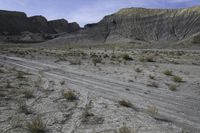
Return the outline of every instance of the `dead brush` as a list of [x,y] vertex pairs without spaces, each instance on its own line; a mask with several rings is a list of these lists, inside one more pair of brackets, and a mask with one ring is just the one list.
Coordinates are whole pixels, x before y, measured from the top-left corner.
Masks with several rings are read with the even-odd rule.
[[19,111],[23,113],[29,115],[27,114],[32,114],[32,112],[27,105],[26,102],[20,101],[18,101],[18,107]]
[[170,70],[165,70],[163,73],[168,76],[173,76],[172,71]]
[[155,80],[155,76],[154,76],[150,74],[149,77],[150,79]]
[[118,101],[119,105],[129,108],[133,107],[133,104],[130,102],[125,100],[122,100]]
[[142,69],[138,68],[137,69],[136,67],[135,72],[140,73],[142,72]]
[[147,111],[152,114],[157,114],[158,112],[158,110],[155,105],[150,105],[152,106],[148,106]]
[[127,61],[133,60],[132,56],[131,58],[127,53],[122,55],[122,59],[126,60]]
[[66,99],[70,101],[72,101],[77,100],[77,96],[76,96],[75,92],[74,92],[71,90],[68,91],[64,92],[66,91],[62,91],[62,96]]
[[151,55],[145,55],[147,56],[143,56],[139,58],[139,61],[142,62],[155,62],[155,56]]
[[171,91],[176,91],[177,89],[177,85],[173,84],[171,84],[170,83],[169,88]]
[[172,79],[174,82],[183,82],[183,81],[182,77],[178,76],[173,76]]
[[96,57],[92,59],[92,63],[93,63],[95,67],[97,63],[102,63],[102,58],[100,57]]
[[42,117],[37,116],[39,117],[37,117],[30,122],[27,123],[27,129],[32,133],[42,133],[46,132],[46,124],[44,124],[41,118]]
[[21,79],[25,78],[25,75],[29,75],[30,74],[22,71],[17,71],[16,78]]
[[24,96],[24,97],[28,99],[31,98],[35,97],[34,96],[33,93],[35,92],[31,89],[26,89],[22,92]]
[[151,83],[147,84],[148,87],[152,87],[157,88],[159,87],[159,84],[156,82],[149,82]]
[[8,80],[6,80],[6,86],[4,87],[9,88],[13,88],[13,86],[12,86],[10,81]]
[[129,127],[128,127],[125,125],[124,125],[116,131],[114,132],[117,133],[138,133],[140,128],[140,127],[136,129],[135,128],[133,129]]
[[4,70],[0,68],[0,73],[4,73]]
[[72,59],[74,60],[69,60],[70,65],[81,65],[81,60],[79,59]]

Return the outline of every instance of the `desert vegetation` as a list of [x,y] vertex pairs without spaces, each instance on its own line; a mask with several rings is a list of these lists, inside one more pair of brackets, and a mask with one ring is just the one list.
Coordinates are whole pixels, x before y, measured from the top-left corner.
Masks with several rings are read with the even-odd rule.
[[[13,109],[11,114],[5,115],[10,118],[1,123],[0,127],[4,127],[10,123],[16,123],[9,126],[11,131],[19,130],[22,132],[28,131],[33,133],[40,132],[53,132],[70,131],[72,126],[75,132],[83,132],[87,130],[89,132],[105,132],[109,129],[105,126],[108,122],[111,125],[109,130],[118,133],[136,133],[140,131],[136,128],[142,126],[147,126],[141,123],[148,123],[151,130],[156,131],[156,130],[163,131],[162,123],[165,123],[165,127],[172,132],[176,130],[180,131],[178,126],[165,121],[164,118],[172,115],[162,116],[163,110],[169,111],[166,105],[173,103],[178,103],[178,107],[182,108],[182,102],[176,99],[176,95],[182,96],[187,91],[187,95],[197,97],[198,95],[195,89],[198,85],[197,74],[191,71],[189,66],[193,66],[193,69],[198,70],[198,54],[194,53],[186,54],[184,52],[146,51],[142,51],[138,50],[128,51],[119,48],[114,50],[111,48],[99,48],[94,47],[78,48],[71,47],[60,49],[41,49],[15,48],[11,49],[7,48],[3,49],[4,54],[11,54],[17,58],[27,60],[27,62],[19,61],[15,61],[16,63],[25,64],[25,68],[17,65],[12,67],[1,65],[0,70],[1,75],[0,81],[3,88],[0,92],[0,96],[3,101],[10,104],[4,106],[8,109],[4,111],[0,109],[1,113],[5,113],[12,104]],[[132,122],[128,120],[128,125],[123,125],[123,122],[127,122],[127,118],[133,119],[137,126],[132,126]],[[173,107],[171,110],[178,117],[180,116],[175,110],[181,110]],[[13,114],[16,114],[24,119],[16,118]],[[188,95],[188,86],[192,86]],[[182,66],[186,64],[191,64],[185,68]],[[1,60],[9,62],[7,58]],[[145,128],[141,128],[141,131],[145,131]],[[39,62],[38,64],[33,62]]]

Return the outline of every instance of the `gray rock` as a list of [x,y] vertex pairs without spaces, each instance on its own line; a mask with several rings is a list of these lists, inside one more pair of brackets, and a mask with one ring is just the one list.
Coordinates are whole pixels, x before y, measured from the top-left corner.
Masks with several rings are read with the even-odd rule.
[[[29,41],[31,42],[37,40],[37,42],[39,42],[54,38],[55,37],[59,34],[64,32],[69,33],[76,31],[77,31],[81,28],[80,27],[77,23],[69,23],[65,20],[63,19],[50,21],[48,22],[46,18],[42,16],[37,16],[27,17],[27,15],[26,14],[22,12],[10,11],[6,11],[0,10],[0,36],[6,36],[0,38],[4,38],[4,41],[10,41],[14,42],[23,41]],[[37,35],[31,35],[31,37],[28,33],[25,37],[23,33],[27,33],[25,32],[29,32]],[[57,34],[57,35],[53,35],[53,34]]]
[[188,38],[197,33],[200,32],[200,7],[191,7],[193,8],[175,9],[152,9],[136,8],[132,8],[122,9],[116,13],[106,16],[98,23],[90,24],[85,25],[84,29],[79,31],[72,34],[69,34],[64,37],[57,38],[54,40],[47,42],[51,43],[72,44],[87,44],[92,43],[90,44],[109,43],[129,43],[137,41],[146,42],[157,42],[161,43],[176,42],[181,41]]

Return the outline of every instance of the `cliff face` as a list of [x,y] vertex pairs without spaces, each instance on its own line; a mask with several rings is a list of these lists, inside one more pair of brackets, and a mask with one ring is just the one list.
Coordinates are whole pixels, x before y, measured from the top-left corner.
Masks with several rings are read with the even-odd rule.
[[[86,25],[83,30],[77,32],[72,35],[68,35],[65,37],[58,38],[55,40],[56,42],[71,43],[114,43],[123,42],[128,43],[137,41],[148,42],[175,42],[183,40],[199,32],[200,32],[200,7],[192,7],[194,8],[176,9],[155,9],[133,8],[123,9],[114,14],[104,17],[99,23],[91,24]],[[50,42],[53,43],[54,40]]]
[[69,33],[77,31],[81,28],[80,27],[76,22],[70,23],[64,19],[61,19],[57,20],[53,20],[48,22],[49,26],[53,28],[56,32],[60,33],[61,32],[68,32]]
[[25,13],[21,12],[8,11],[4,11],[0,10],[0,35],[18,35],[23,32],[39,33],[46,34],[54,34],[64,32],[73,32],[79,30],[80,28],[78,24],[75,27],[74,25],[67,22],[67,21],[63,19],[51,21],[48,22],[46,18],[42,16],[38,16],[28,17],[27,16]]
[[100,25],[111,25],[111,30],[108,26],[108,36],[105,41],[113,41],[113,39],[116,39],[115,36],[120,36],[131,39],[135,40],[148,41],[170,41],[170,42],[184,39],[200,31],[200,7],[195,7],[195,8],[167,10],[168,9],[141,9],[143,8],[135,9],[136,8],[123,9],[118,12],[115,14],[105,17],[100,23]]

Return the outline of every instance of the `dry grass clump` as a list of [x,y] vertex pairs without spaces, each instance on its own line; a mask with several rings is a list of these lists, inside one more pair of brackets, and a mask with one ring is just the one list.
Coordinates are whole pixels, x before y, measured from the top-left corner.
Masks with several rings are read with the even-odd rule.
[[152,114],[157,114],[158,112],[158,110],[155,105],[150,105],[152,106],[148,106],[147,111]]
[[81,60],[79,59],[72,59],[74,60],[69,60],[70,65],[81,65]]
[[150,83],[146,85],[150,87],[158,88],[158,86],[159,86],[157,82],[150,82]]
[[65,80],[63,80],[59,82],[61,83],[59,84],[64,85],[65,84]]
[[194,37],[192,43],[199,44],[200,42],[200,34],[199,34],[195,36]]
[[4,73],[4,70],[0,68],[0,73]]
[[16,78],[21,79],[26,78],[23,76],[27,75],[31,75],[29,73],[21,71],[17,71]]
[[30,99],[28,98],[33,98],[34,97],[33,93],[35,92],[31,89],[27,89],[23,91],[23,93],[24,97]]
[[22,101],[19,101],[18,104],[18,108],[20,112],[27,114],[32,114],[32,112],[28,107],[26,103]]
[[4,87],[9,88],[13,88],[13,86],[11,86],[11,82],[8,80],[6,80],[6,86]]
[[75,93],[71,90],[70,90],[66,92],[64,91],[62,91],[62,96],[66,99],[70,101],[78,100],[77,99],[77,97]]
[[131,108],[133,106],[131,102],[125,100],[121,100],[117,102],[122,106],[129,108]]
[[130,130],[132,129],[125,126],[121,127],[118,132],[117,130],[115,133],[134,133]]
[[183,81],[182,77],[178,76],[173,76],[172,79],[174,82],[183,82]]
[[171,91],[176,91],[177,89],[177,85],[171,84],[170,83],[169,88]]
[[92,63],[93,63],[95,67],[97,63],[101,63],[102,62],[102,58],[100,57],[96,57],[92,59]]
[[41,118],[42,117],[36,117],[36,118],[32,120],[32,121],[27,123],[27,127],[30,132],[33,133],[44,133],[46,130],[46,126],[43,122]]
[[123,54],[122,57],[124,60],[129,61],[127,60],[132,60],[134,59],[127,54]]
[[168,76],[173,76],[172,71],[170,70],[166,70],[162,73]]
[[122,125],[122,127],[118,129],[119,130],[114,132],[116,133],[138,133],[140,128],[134,129],[134,130],[129,127],[128,127],[124,125],[123,127]]
[[150,74],[149,77],[150,79],[155,80],[155,76],[154,76]]
[[138,68],[137,69],[136,67],[135,72],[140,73],[142,72],[142,69]]
[[35,82],[34,81],[35,87],[40,87],[42,84],[43,83],[42,78],[40,75]]
[[155,57],[153,55],[149,55],[147,56],[143,56],[138,59],[142,62],[155,62],[155,58],[154,60]]

